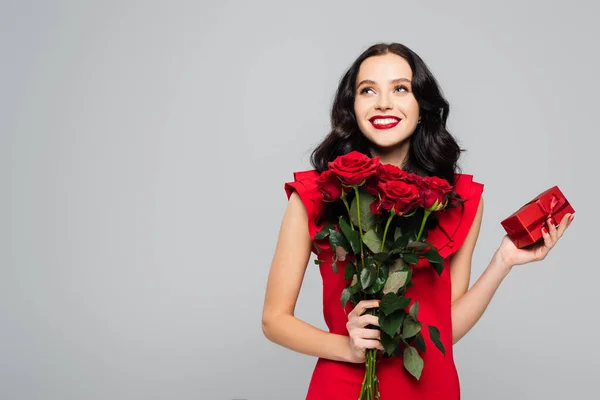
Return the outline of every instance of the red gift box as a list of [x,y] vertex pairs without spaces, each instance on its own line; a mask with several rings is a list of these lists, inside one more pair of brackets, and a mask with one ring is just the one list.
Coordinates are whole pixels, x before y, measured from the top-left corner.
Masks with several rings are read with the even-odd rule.
[[574,214],[574,210],[568,201],[558,187],[554,186],[540,194],[504,220],[501,223],[510,238],[517,248],[522,248],[535,242],[542,238],[542,234],[541,230],[550,215],[552,224],[557,225],[562,219],[565,214],[569,213]]

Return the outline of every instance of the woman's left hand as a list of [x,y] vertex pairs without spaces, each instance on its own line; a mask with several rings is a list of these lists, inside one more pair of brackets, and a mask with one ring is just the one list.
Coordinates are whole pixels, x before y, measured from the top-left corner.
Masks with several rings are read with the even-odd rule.
[[[520,265],[545,259],[550,250],[555,246],[558,241],[562,236],[573,220],[574,216],[568,213],[564,215],[563,219],[557,227],[550,222],[550,218],[547,219],[547,226],[550,228],[542,227],[542,233],[543,243],[531,248],[523,249],[518,249],[507,235],[505,235],[500,246],[496,252],[495,256],[505,265],[510,268],[515,265]],[[544,231],[549,228],[549,231]]]

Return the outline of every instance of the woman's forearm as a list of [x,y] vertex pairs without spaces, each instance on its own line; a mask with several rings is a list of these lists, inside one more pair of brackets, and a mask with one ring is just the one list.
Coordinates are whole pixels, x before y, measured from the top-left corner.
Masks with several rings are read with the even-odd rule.
[[459,341],[477,322],[483,314],[491,300],[497,289],[510,271],[511,267],[504,264],[494,255],[489,265],[473,286],[462,296],[453,303],[451,312],[452,316],[452,338],[453,344]]
[[308,355],[339,361],[348,361],[350,353],[350,338],[347,336],[324,331],[299,319],[292,315],[286,314],[282,314],[267,321],[263,321],[263,331],[266,337],[271,341],[292,350]]

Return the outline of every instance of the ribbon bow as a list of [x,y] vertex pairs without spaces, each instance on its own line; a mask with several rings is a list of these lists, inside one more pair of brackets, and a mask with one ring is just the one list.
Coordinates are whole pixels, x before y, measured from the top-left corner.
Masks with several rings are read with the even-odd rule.
[[549,202],[549,207],[542,199],[538,199],[534,201],[543,212],[546,215],[552,220],[549,221],[555,225],[558,225],[554,218],[555,214],[566,204],[566,198],[559,198],[556,194],[552,194],[551,200]]

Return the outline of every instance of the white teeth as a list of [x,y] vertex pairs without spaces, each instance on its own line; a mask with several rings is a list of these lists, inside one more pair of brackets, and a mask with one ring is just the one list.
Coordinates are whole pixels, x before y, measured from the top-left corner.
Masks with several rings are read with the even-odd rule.
[[372,121],[372,123],[381,125],[393,123],[399,121],[393,118],[387,118],[385,119],[376,119]]

